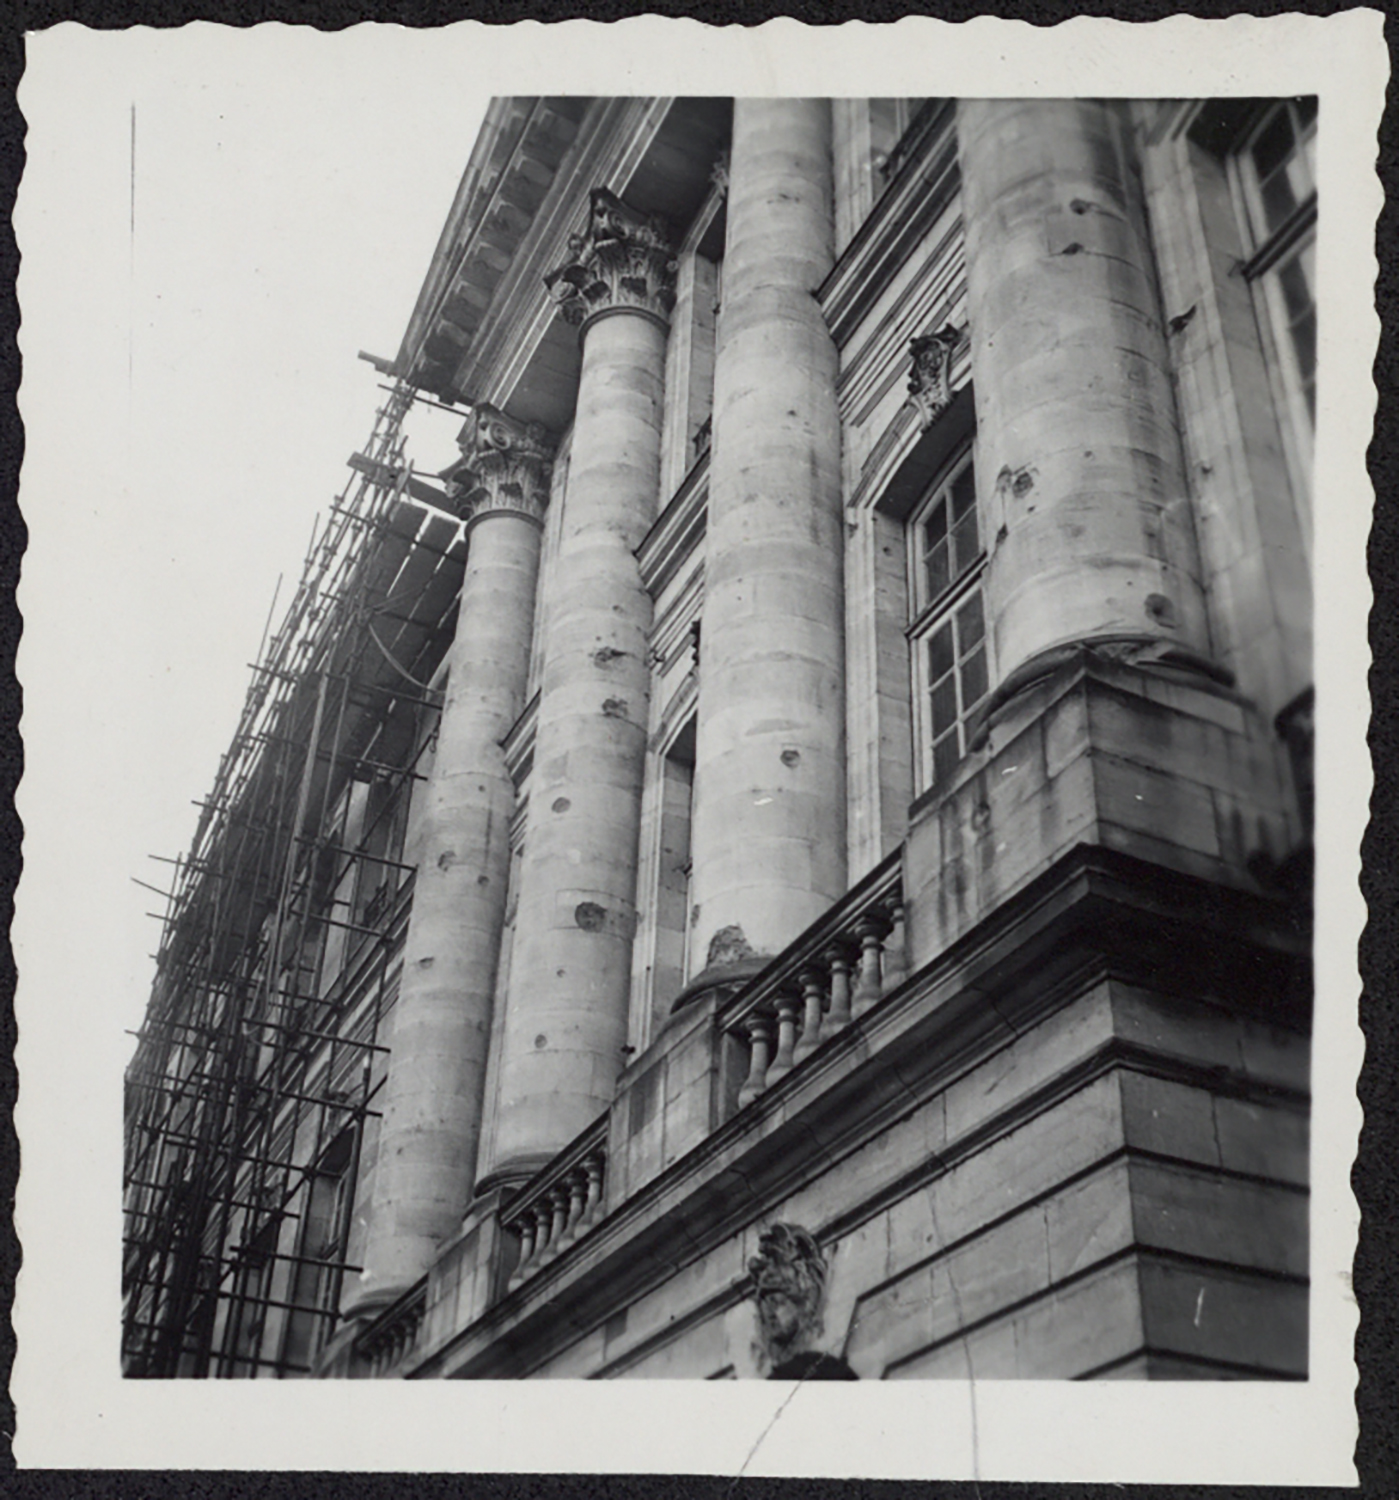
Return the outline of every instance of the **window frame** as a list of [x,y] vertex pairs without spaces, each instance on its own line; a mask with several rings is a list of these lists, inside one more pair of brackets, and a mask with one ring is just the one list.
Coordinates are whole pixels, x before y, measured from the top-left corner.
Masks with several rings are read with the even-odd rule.
[[[974,445],[969,441],[959,446],[909,514],[905,527],[910,620],[905,632],[909,649],[916,797],[937,789],[950,779],[951,768],[938,775],[936,753],[949,731],[934,734],[932,691],[950,676],[957,703],[951,733],[955,736],[956,756],[952,766],[959,765],[967,753],[969,723],[978,706],[986,700],[996,679],[991,635],[986,618],[983,584],[987,563],[984,508],[976,484]],[[948,504],[947,539],[952,554],[957,520],[952,504],[957,481],[970,470],[972,478],[972,504],[968,514],[976,518],[976,549],[934,594],[928,591],[926,560],[931,549],[924,548],[925,525],[941,503]],[[929,659],[930,644],[945,626],[952,631],[952,654],[950,670],[933,679]],[[963,702],[964,668],[980,648],[984,664],[984,682],[981,692],[969,703]],[[973,597],[981,602],[981,631],[971,650],[963,650],[961,617]]]

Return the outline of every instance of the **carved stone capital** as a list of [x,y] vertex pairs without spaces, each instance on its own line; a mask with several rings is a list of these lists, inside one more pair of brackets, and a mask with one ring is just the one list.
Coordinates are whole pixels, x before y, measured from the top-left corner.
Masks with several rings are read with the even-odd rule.
[[950,405],[952,397],[950,378],[953,355],[964,336],[963,332],[949,323],[937,332],[918,336],[910,340],[909,351],[912,367],[908,383],[908,404],[916,411],[922,430],[928,429]]
[[565,320],[579,327],[596,313],[615,308],[634,308],[665,320],[674,306],[676,266],[669,233],[663,218],[636,213],[608,189],[598,188],[591,191],[589,224],[583,233],[569,236],[567,262],[545,276],[545,284]]
[[538,422],[522,423],[483,403],[470,412],[457,438],[462,457],[441,474],[459,514],[470,523],[493,511],[512,511],[541,525],[548,502],[554,443],[548,431]]

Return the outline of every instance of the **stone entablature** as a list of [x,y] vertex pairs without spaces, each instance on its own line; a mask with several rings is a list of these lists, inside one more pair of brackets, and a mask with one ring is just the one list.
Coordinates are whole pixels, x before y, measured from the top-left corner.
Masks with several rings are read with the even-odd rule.
[[545,277],[545,284],[566,322],[582,327],[594,314],[613,309],[628,308],[667,320],[674,305],[677,266],[667,225],[659,216],[638,214],[607,188],[595,188],[591,194],[587,229],[568,238],[568,260]]
[[471,524],[489,512],[505,510],[520,514],[541,525],[548,504],[555,443],[545,427],[538,422],[520,423],[489,404],[480,404],[468,416],[457,439],[463,457],[440,475],[447,482],[449,495],[461,517]]

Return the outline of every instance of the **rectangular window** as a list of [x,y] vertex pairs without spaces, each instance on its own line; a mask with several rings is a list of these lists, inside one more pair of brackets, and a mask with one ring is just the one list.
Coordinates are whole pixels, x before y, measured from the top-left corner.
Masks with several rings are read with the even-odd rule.
[[991,676],[980,574],[984,563],[973,463],[967,453],[940,479],[915,513],[909,529],[911,584],[914,618],[909,630],[918,713],[915,725],[923,790],[946,784],[966,751],[968,718],[988,692]]
[[1317,376],[1316,236],[1317,202],[1315,158],[1318,102],[1312,97],[1276,101],[1266,107],[1243,133],[1234,154],[1235,174],[1246,241],[1251,253],[1242,271],[1254,289],[1262,339],[1292,465],[1302,494],[1309,494]]

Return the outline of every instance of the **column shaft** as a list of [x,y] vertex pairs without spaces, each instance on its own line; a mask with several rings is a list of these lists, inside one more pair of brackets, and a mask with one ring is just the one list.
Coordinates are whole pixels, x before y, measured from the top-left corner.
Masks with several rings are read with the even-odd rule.
[[779,951],[845,891],[843,557],[835,348],[814,295],[833,259],[831,128],[829,100],[736,100],[716,377],[698,715],[693,853],[691,950],[706,977],[720,977],[726,966]]
[[1116,107],[1091,100],[962,100],[958,115],[973,370],[977,401],[979,478],[989,553],[986,592],[997,674],[1003,683],[1041,651],[1073,642],[1106,638],[1172,643],[1186,657],[1208,655],[1207,623],[1145,212],[1126,125]]
[[582,361],[561,535],[548,620],[512,972],[504,1024],[491,1178],[527,1175],[567,1143],[610,1103],[624,1056],[635,911],[639,815],[650,685],[647,638],[653,603],[641,579],[635,551],[657,513],[667,326],[654,305],[667,309],[674,267],[660,260],[665,294],[658,299],[636,289],[661,257],[627,238],[637,227],[610,194],[594,193],[595,242],[579,237],[573,265],[549,280],[556,296],[585,298],[564,304],[584,324]]
[[425,823],[399,996],[392,1020],[391,1051],[359,1303],[374,1306],[404,1290],[426,1270],[438,1245],[457,1228],[470,1197],[481,1119],[493,992],[509,873],[514,790],[500,743],[524,706],[547,465],[536,457],[535,494],[493,494],[474,515],[435,759],[426,790]]

